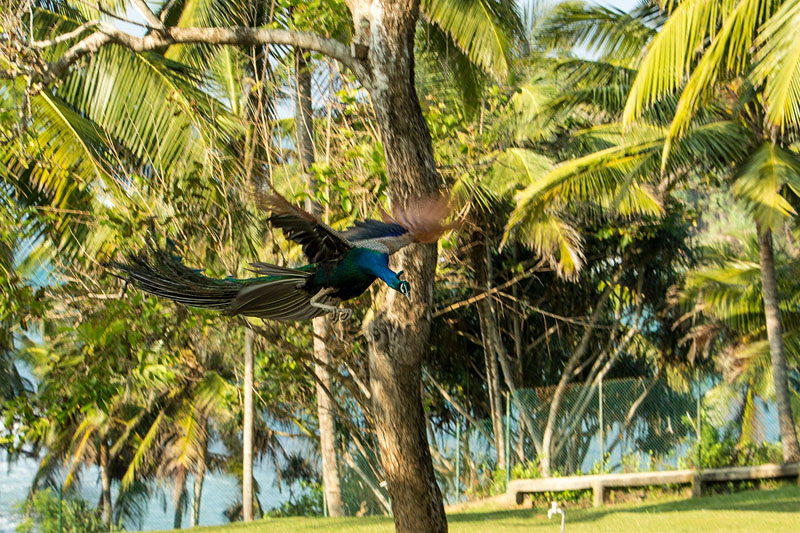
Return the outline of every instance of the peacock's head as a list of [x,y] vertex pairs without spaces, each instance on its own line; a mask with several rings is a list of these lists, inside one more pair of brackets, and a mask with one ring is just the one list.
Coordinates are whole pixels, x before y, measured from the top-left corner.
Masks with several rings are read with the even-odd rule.
[[397,290],[407,297],[405,298],[411,299],[410,292],[410,284],[406,281],[401,281],[398,285]]

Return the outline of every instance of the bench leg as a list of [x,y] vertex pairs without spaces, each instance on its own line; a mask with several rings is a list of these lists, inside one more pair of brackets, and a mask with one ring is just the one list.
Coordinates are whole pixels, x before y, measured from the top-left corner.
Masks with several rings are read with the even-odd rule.
[[702,484],[703,486],[701,474],[697,473],[692,478],[692,497],[695,498],[702,496],[703,489]]
[[603,483],[599,482],[595,482],[592,484],[593,496],[593,505],[595,508],[603,506],[604,502],[604,487]]
[[516,503],[516,505],[520,505],[523,504],[524,500],[524,493],[520,492],[515,492],[514,495],[514,500]]

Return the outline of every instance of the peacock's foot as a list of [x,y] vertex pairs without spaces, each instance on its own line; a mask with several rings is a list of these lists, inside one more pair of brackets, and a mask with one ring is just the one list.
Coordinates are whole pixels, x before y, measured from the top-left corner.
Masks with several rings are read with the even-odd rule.
[[[338,320],[342,322],[346,322],[347,321],[351,318],[353,313],[352,309],[347,308],[343,308],[338,310]],[[334,317],[334,320],[336,320],[336,317]]]

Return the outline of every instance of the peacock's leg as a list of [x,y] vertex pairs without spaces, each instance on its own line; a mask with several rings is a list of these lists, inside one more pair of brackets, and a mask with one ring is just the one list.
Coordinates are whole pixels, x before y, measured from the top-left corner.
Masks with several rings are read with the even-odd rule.
[[345,308],[341,309],[334,306],[322,303],[318,301],[336,290],[332,288],[327,288],[315,294],[310,300],[309,303],[312,307],[322,309],[332,314],[332,320],[336,321],[338,319],[345,321],[349,319],[352,315],[352,310]]

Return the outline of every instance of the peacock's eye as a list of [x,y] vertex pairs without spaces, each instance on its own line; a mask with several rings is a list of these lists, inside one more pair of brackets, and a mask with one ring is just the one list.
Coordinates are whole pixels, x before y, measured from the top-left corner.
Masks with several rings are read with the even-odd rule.
[[402,294],[406,296],[410,296],[410,284],[406,281],[402,281],[399,286],[399,289]]

